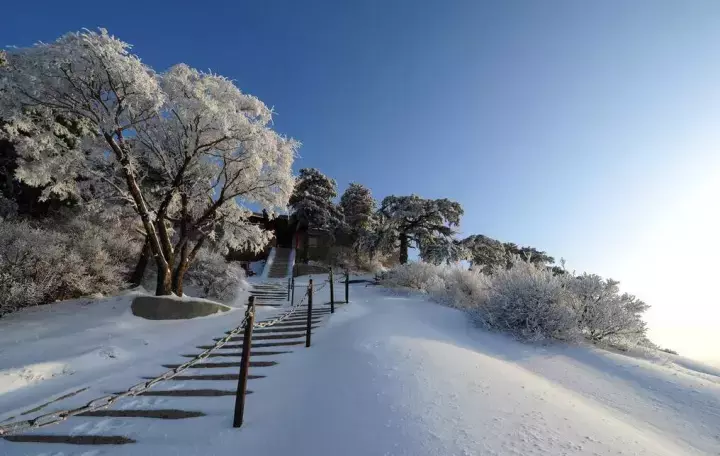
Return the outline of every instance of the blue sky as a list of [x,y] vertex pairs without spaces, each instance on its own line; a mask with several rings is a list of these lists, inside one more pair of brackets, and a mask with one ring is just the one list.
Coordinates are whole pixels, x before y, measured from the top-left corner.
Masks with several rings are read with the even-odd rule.
[[718,126],[720,122],[720,2],[714,1],[443,1],[296,1],[229,2],[128,1],[110,6],[93,1],[15,2],[4,5],[0,44],[24,46],[39,40],[50,41],[66,31],[102,26],[131,44],[144,61],[160,71],[179,61],[233,78],[243,88],[277,109],[276,129],[304,142],[297,167],[316,167],[338,180],[341,190],[352,180],[368,185],[376,196],[416,193],[426,197],[449,197],[464,205],[463,234],[482,233],[507,241],[531,245],[568,260],[570,267],[611,276],[654,306],[649,316],[652,333],[660,342],[699,356],[720,358],[707,347],[720,345],[713,327],[699,325],[688,314],[720,307],[710,284],[718,283],[717,248],[720,168]]

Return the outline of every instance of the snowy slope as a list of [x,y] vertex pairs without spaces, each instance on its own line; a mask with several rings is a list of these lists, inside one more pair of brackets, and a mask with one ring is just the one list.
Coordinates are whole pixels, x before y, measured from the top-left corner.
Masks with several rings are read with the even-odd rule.
[[[122,296],[94,300],[80,299],[25,309],[0,320],[0,422],[59,396],[88,388],[71,401],[76,404],[104,395],[117,388],[126,387],[138,382],[138,377],[156,372],[159,359],[176,357],[182,351],[201,343],[207,343],[214,337],[241,322],[244,314],[236,310],[212,316],[190,320],[151,321],[133,316],[130,307],[135,291]],[[248,293],[241,292],[235,302],[244,303]]]
[[[682,362],[667,365],[585,347],[527,345],[473,327],[462,312],[432,303],[419,296],[400,296],[383,289],[353,285],[350,305],[344,306],[314,333],[312,349],[299,348],[282,356],[278,366],[253,370],[269,377],[251,381],[244,428],[231,429],[232,400],[227,398],[133,398],[118,407],[177,408],[203,410],[207,417],[174,421],[139,419],[88,419],[46,428],[45,433],[90,432],[124,434],[140,442],[134,445],[94,448],[96,455],[227,455],[231,454],[332,456],[337,455],[679,455],[720,454],[720,379],[710,367]],[[64,445],[56,448],[37,444],[13,444],[0,441],[0,454],[84,454],[87,448]]]

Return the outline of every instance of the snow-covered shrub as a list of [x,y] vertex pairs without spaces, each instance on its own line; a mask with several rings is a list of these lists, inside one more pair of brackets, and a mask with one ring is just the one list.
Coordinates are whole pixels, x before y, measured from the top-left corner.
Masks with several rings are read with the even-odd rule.
[[480,272],[467,270],[460,267],[453,266],[435,265],[428,263],[409,263],[404,265],[400,265],[387,272],[382,280],[383,284],[391,287],[410,288],[419,290],[428,294],[435,300],[454,307],[469,309],[482,305],[487,296],[489,284],[489,278]]
[[86,219],[78,218],[66,223],[55,221],[40,225],[17,219],[9,219],[0,224],[0,315],[14,311],[24,307],[48,303],[58,300],[74,298],[94,293],[113,293],[123,285],[127,270],[127,258],[118,255],[119,251],[131,252],[134,244],[132,240],[123,238],[122,227],[98,226]]
[[185,279],[188,284],[197,288],[202,297],[214,298],[225,301],[232,299],[240,288],[247,288],[244,271],[238,262],[227,262],[223,255],[216,251],[206,248],[202,248],[186,273]]
[[598,275],[584,274],[580,276],[567,279],[568,288],[577,296],[576,306],[577,324],[587,338],[595,342],[608,338],[630,342],[640,340],[646,334],[646,326],[640,315],[650,307],[634,296],[626,293],[621,294],[618,286],[619,282],[609,279],[604,279]]
[[418,263],[409,263],[400,265],[394,268],[387,273],[383,280],[383,284],[390,287],[407,288],[415,289],[427,292],[429,288],[435,288],[439,286],[439,281],[442,280],[439,273],[439,267],[428,263],[416,262]]
[[488,327],[511,333],[524,339],[543,339],[547,338],[570,339],[576,332],[576,319],[577,297],[566,288],[563,277],[556,276],[549,270],[515,258],[510,269],[498,268],[493,273],[491,284],[485,304],[474,312],[474,316]]
[[[433,286],[428,291],[433,297],[433,298],[450,306],[465,309],[474,309],[484,305],[488,295],[490,283],[489,277],[478,271],[471,271],[460,267],[452,266],[437,266],[441,281],[430,282]],[[443,288],[438,288],[442,282]]]

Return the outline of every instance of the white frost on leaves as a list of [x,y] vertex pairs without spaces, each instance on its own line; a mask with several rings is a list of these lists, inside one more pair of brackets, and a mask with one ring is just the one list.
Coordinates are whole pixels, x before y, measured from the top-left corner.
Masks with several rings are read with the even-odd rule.
[[[65,34],[55,42],[7,52],[5,65],[0,66],[0,117],[6,121],[0,134],[14,142],[19,155],[17,178],[31,185],[44,188],[44,196],[54,195],[63,198],[80,195],[88,187],[92,188],[93,196],[125,201],[138,211],[145,205],[154,222],[163,221],[178,240],[180,220],[185,221],[186,239],[215,238],[220,231],[226,247],[247,246],[256,251],[269,241],[269,235],[256,227],[249,226],[247,204],[256,204],[272,213],[286,207],[294,184],[291,167],[300,143],[280,135],[271,128],[272,110],[257,98],[242,92],[227,78],[198,71],[183,64],[175,65],[164,74],[157,74],[129,52],[131,46],[101,30]],[[141,196],[129,191],[128,179],[137,182]]]

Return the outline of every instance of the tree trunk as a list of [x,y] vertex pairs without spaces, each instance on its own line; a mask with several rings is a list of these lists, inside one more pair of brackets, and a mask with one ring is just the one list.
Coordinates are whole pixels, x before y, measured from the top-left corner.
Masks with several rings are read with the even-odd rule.
[[168,295],[172,294],[172,280],[171,282],[172,275],[170,270],[168,266],[162,267],[158,263],[158,269],[156,289],[156,296]]
[[133,285],[137,286],[141,285],[150,257],[151,253],[150,243],[146,235],[144,244],[142,249],[137,263],[128,281]]
[[187,271],[189,267],[189,262],[181,260],[176,268],[172,278],[172,288],[174,293],[179,296],[183,296],[183,288],[184,276]]
[[184,276],[189,267],[189,254],[188,241],[185,241],[180,249],[179,260],[173,274],[172,281],[172,288],[175,294],[179,296],[183,296],[183,286]]
[[189,247],[189,241],[183,243],[182,247],[180,249],[180,255],[178,263],[173,273],[172,282],[172,286],[173,292],[179,296],[183,296],[183,289],[184,277],[189,268],[190,265],[203,245],[206,237],[201,237],[191,251]]
[[160,242],[148,209],[135,175],[132,171],[133,168],[128,157],[120,131],[118,133],[120,144],[109,134],[105,132],[104,136],[120,164],[130,194],[135,204],[135,210],[140,216],[147,236],[150,244],[151,250],[157,264],[158,278],[156,293],[158,295],[167,295],[171,294],[170,267],[164,256]]
[[408,241],[407,234],[403,232],[404,233],[400,233],[400,253],[399,260],[401,264],[408,264]]

